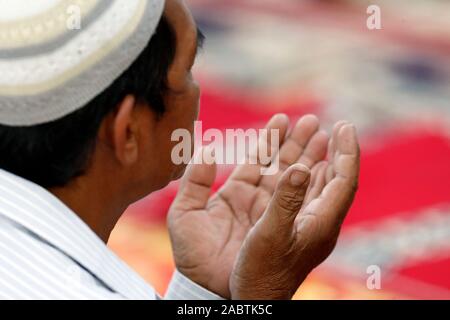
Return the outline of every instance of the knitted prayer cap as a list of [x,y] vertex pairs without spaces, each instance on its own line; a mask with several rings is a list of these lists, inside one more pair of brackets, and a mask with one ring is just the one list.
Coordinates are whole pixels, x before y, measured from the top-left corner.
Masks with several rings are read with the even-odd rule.
[[81,108],[112,84],[135,60],[145,48],[153,35],[162,15],[165,0],[0,0],[0,124],[11,126],[30,126],[50,122],[63,117]]

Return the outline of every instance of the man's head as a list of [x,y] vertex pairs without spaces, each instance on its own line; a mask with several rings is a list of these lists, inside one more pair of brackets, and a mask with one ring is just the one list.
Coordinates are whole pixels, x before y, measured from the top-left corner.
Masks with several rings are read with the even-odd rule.
[[174,165],[171,159],[172,142],[170,137],[174,129],[183,128],[193,131],[193,122],[198,117],[199,89],[191,74],[198,46],[202,40],[190,13],[181,0],[167,0],[164,14],[153,37],[144,50],[129,68],[106,89],[82,108],[58,120],[33,126],[16,127],[0,125],[0,168],[12,172],[49,189],[65,187],[84,177],[89,176],[106,181],[113,181],[123,186],[120,190],[127,201],[133,201],[166,185],[172,180],[180,177],[185,167]]

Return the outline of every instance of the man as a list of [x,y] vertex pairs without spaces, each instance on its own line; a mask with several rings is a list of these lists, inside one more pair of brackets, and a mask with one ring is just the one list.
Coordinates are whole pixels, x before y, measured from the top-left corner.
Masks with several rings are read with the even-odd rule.
[[[199,89],[190,72],[202,38],[187,7],[182,0],[123,0],[33,1],[17,0],[12,4],[0,3],[0,299],[160,299],[159,295],[113,254],[105,245],[113,228],[128,205],[183,176],[185,167],[171,162],[171,132],[182,127],[191,131],[198,114]],[[220,191],[209,197],[216,170],[215,164],[190,165],[184,175],[178,195],[169,212],[168,221],[177,269],[167,292],[165,299],[290,299],[307,275],[331,253],[336,242],[342,222],[353,200],[358,179],[359,155],[355,127],[345,122],[336,123],[330,142],[314,116],[305,116],[289,131],[289,118],[277,114],[267,125],[267,129],[280,131],[280,148],[271,154],[281,165],[277,175],[261,176],[261,165],[248,162],[237,167]],[[77,5],[81,14],[81,29],[67,28],[65,15],[72,4]],[[268,139],[260,141],[259,149],[274,144]],[[254,149],[247,157],[256,155]]]

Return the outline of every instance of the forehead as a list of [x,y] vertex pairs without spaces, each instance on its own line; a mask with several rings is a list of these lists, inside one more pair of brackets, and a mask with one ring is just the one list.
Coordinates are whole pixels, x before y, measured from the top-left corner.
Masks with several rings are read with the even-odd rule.
[[169,24],[173,30],[176,38],[177,48],[177,55],[186,57],[187,56],[195,55],[197,47],[197,27],[191,12],[184,2],[180,0],[167,0],[164,14]]
[[176,87],[183,84],[177,82],[183,81],[182,77],[187,76],[194,62],[197,50],[197,27],[193,17],[189,9],[183,1],[179,0],[166,0],[164,15],[169,24],[173,30],[176,40],[176,50],[174,60],[169,71],[168,79],[170,87]]

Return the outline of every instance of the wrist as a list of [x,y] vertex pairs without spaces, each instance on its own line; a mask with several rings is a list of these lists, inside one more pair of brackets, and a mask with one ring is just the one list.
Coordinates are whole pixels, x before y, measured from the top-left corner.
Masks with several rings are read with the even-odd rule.
[[223,282],[219,280],[221,279],[216,279],[211,276],[206,276],[206,273],[197,270],[179,267],[177,267],[178,272],[191,281],[201,287],[222,298],[227,300],[231,299],[231,295],[228,288],[224,288],[219,284]]
[[171,300],[187,299],[188,300],[224,300],[224,297],[223,297],[203,286],[189,277],[182,273],[177,269],[176,269],[172,277],[172,279],[167,290],[165,298]]

